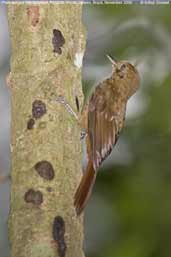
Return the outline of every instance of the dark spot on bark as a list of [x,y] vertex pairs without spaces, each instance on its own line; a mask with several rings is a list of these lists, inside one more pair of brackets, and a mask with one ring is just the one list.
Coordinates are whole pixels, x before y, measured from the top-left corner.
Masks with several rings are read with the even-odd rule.
[[40,100],[35,100],[32,105],[32,114],[35,119],[38,119],[42,117],[47,111],[46,112],[46,107],[45,103]]
[[53,229],[53,237],[55,241],[59,241],[63,236],[64,238],[65,230],[65,225],[64,220],[61,216],[57,216],[54,218]]
[[64,45],[65,41],[65,40],[60,30],[54,29],[53,30],[53,37],[52,39],[53,49],[54,47],[53,52],[55,53],[62,54],[62,49],[60,48]]
[[77,110],[79,113],[80,108],[79,101],[77,96],[75,96],[75,98]]
[[41,161],[35,164],[34,169],[35,167],[35,169],[41,177],[47,180],[52,180],[54,177],[54,173],[55,175],[54,170],[52,164],[49,162],[44,160],[42,161]]
[[31,203],[35,205],[40,205],[43,201],[43,196],[41,192],[40,191],[36,191],[32,189],[30,189],[25,193],[24,198],[27,203]]
[[54,191],[53,190],[51,187],[47,187],[47,191],[50,192]]
[[58,255],[61,257],[65,257],[67,248],[65,241],[64,234],[65,236],[65,223],[62,217],[61,216],[57,216],[54,218],[52,234],[53,238],[57,243],[58,249]]
[[32,118],[30,118],[27,123],[27,129],[29,130],[33,129],[35,122],[36,121]]

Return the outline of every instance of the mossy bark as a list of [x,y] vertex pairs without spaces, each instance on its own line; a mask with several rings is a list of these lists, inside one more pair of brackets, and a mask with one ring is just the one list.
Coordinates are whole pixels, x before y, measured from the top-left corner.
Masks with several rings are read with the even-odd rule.
[[[12,49],[10,82],[12,106],[11,137],[12,178],[11,191],[11,201],[9,221],[9,236],[11,244],[11,257],[18,257],[83,257],[82,245],[83,239],[83,230],[82,217],[77,217],[73,204],[73,197],[81,176],[81,162],[80,129],[73,118],[67,112],[63,106],[53,100],[59,96],[63,95],[75,109],[75,95],[77,95],[82,104],[83,100],[81,81],[81,70],[80,59],[84,52],[85,44],[85,35],[82,23],[82,4],[43,4],[37,5],[17,4],[8,6],[8,15]],[[54,41],[54,29],[60,31]],[[64,41],[59,37],[63,35]]]

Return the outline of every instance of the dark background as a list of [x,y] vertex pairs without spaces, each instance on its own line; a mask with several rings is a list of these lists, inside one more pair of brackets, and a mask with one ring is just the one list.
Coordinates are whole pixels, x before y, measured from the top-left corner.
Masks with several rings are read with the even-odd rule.
[[[97,5],[84,5],[83,16],[84,23],[87,29],[87,47],[84,59],[83,74],[83,88],[86,96],[91,87],[111,73],[111,66],[105,55],[110,54],[119,59],[128,60],[133,63],[138,62],[138,68],[141,78],[141,86],[139,92],[129,101],[125,127],[114,150],[99,172],[93,194],[85,213],[85,248],[87,257],[171,257],[171,251],[171,146],[171,35],[171,5],[113,5],[109,4]],[[10,51],[8,30],[5,5],[0,5],[0,174],[8,174],[10,169],[10,157],[9,152],[10,136],[10,98],[9,91],[5,84],[5,77],[8,72]],[[9,182],[0,183],[0,257],[9,257],[9,252],[7,240],[7,219],[9,199]]]

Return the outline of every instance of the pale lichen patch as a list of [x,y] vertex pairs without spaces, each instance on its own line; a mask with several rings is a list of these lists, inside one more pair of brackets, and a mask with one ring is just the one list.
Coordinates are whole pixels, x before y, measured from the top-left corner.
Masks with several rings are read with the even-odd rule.
[[84,52],[77,52],[75,55],[74,64],[76,67],[80,69],[82,66],[82,64]]

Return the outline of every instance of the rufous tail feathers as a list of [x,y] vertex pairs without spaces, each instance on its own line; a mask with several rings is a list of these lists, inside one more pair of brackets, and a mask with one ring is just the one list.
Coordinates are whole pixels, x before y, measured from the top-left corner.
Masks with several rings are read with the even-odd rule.
[[95,182],[96,177],[96,173],[93,167],[93,164],[91,160],[89,160],[86,170],[84,173],[78,188],[75,194],[74,199],[74,207],[75,205],[77,215],[80,215],[84,208],[86,204],[88,199],[89,199],[93,186]]

